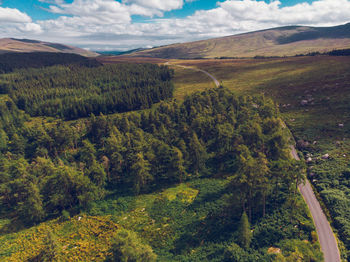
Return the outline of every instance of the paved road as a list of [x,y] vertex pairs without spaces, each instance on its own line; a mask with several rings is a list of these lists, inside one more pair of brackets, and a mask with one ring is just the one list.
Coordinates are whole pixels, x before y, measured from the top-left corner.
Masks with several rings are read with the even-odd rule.
[[[309,181],[306,178],[305,184],[300,184],[299,189],[304,199],[307,204],[313,218],[316,229],[321,247],[324,257],[324,262],[340,262],[340,254],[336,240],[334,234],[330,225],[315,195]],[[218,88],[220,86],[219,82],[214,76],[207,72],[203,70],[191,67],[178,65],[173,65],[175,66],[188,69],[202,72],[212,78]],[[294,159],[299,160],[300,159],[294,146],[291,146],[291,154]],[[171,65],[168,61],[165,65]],[[286,127],[284,123],[282,124]]]
[[[305,184],[300,184],[299,189],[304,199],[308,206],[314,221],[314,222],[322,250],[324,255],[324,262],[340,262],[340,254],[334,234],[330,225],[314,193],[309,181],[306,178]],[[291,153],[294,159],[300,160],[296,150],[294,146],[291,146]]]

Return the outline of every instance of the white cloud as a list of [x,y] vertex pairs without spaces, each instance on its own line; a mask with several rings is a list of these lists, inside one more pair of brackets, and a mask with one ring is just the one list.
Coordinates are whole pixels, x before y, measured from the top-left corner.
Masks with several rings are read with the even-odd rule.
[[173,10],[180,9],[183,7],[184,1],[182,0],[146,0],[148,1],[140,0],[124,0],[123,3],[128,4],[130,4],[145,8],[153,11],[158,14],[165,11],[169,11]]
[[[185,2],[190,2],[195,0],[126,0],[120,2],[113,0],[75,0],[71,3],[67,3],[63,0],[40,0],[51,4],[48,11],[61,14],[60,18],[34,22],[25,14],[16,9],[6,10],[0,7],[0,21],[5,18],[7,24],[11,21],[10,27],[0,23],[0,36],[7,33],[24,35],[29,38],[33,33],[40,34],[40,39],[82,46],[91,47],[130,49],[142,46],[154,46],[235,34],[250,31],[289,25],[301,25],[324,26],[336,25],[350,22],[350,0],[319,0],[312,3],[303,3],[283,8],[280,1],[272,1],[268,3],[254,0],[228,0],[217,3],[217,7],[210,10],[199,10],[192,15],[182,19],[167,19],[161,18],[164,12],[183,8]],[[150,17],[148,21],[136,23],[132,21],[132,15],[141,15],[145,17]]]
[[39,24],[33,23],[31,18],[26,14],[22,12],[17,9],[0,7],[0,36],[5,37],[9,37],[20,36],[24,34],[34,34],[36,35],[42,33],[42,30]]
[[31,18],[26,14],[21,12],[17,9],[7,8],[0,7],[0,23],[24,23],[31,22]]

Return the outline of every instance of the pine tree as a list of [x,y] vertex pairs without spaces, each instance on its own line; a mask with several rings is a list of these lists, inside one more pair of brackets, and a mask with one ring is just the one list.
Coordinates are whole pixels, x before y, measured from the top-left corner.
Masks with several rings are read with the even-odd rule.
[[189,145],[190,154],[192,165],[192,172],[197,176],[198,176],[200,172],[206,172],[206,161],[208,157],[205,147],[205,146],[202,145],[197,136],[196,133],[193,132]]
[[250,245],[252,238],[252,233],[250,228],[250,224],[248,220],[248,217],[245,211],[244,211],[241,217],[238,230],[238,241],[241,247],[245,249],[247,249],[251,246]]
[[150,165],[148,161],[144,159],[144,157],[142,153],[137,153],[134,158],[134,162],[131,167],[131,177],[133,185],[133,189],[135,194],[138,194],[147,187],[148,184],[153,178],[150,173]]

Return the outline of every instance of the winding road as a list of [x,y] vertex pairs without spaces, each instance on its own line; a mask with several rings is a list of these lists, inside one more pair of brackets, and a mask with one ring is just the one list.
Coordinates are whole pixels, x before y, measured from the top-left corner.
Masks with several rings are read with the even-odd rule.
[[[340,254],[336,240],[333,231],[315,195],[308,179],[306,179],[304,184],[299,184],[299,189],[304,199],[307,204],[313,218],[316,229],[321,247],[324,255],[324,262],[341,262]],[[291,146],[291,154],[294,159],[301,160],[300,159],[294,146]]]
[[[330,225],[315,195],[308,179],[306,179],[304,184],[300,184],[299,189],[311,213],[316,229],[321,247],[324,257],[324,262],[341,262],[339,249],[334,234]],[[164,65],[170,65],[187,69],[202,72],[211,78],[214,82],[217,87],[221,86],[220,85],[219,81],[211,74],[201,69],[195,68],[193,67],[171,64],[168,62]],[[291,146],[291,154],[293,158],[300,161],[300,159],[294,146]]]

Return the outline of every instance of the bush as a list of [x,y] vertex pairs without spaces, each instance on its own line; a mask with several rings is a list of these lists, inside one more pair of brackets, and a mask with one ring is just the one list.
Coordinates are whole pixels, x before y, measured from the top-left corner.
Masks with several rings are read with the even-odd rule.
[[156,261],[157,256],[153,252],[152,248],[148,245],[142,243],[136,234],[136,233],[123,229],[117,233],[115,238],[114,243],[112,247],[112,252],[113,254],[109,261],[128,262],[149,262]]

